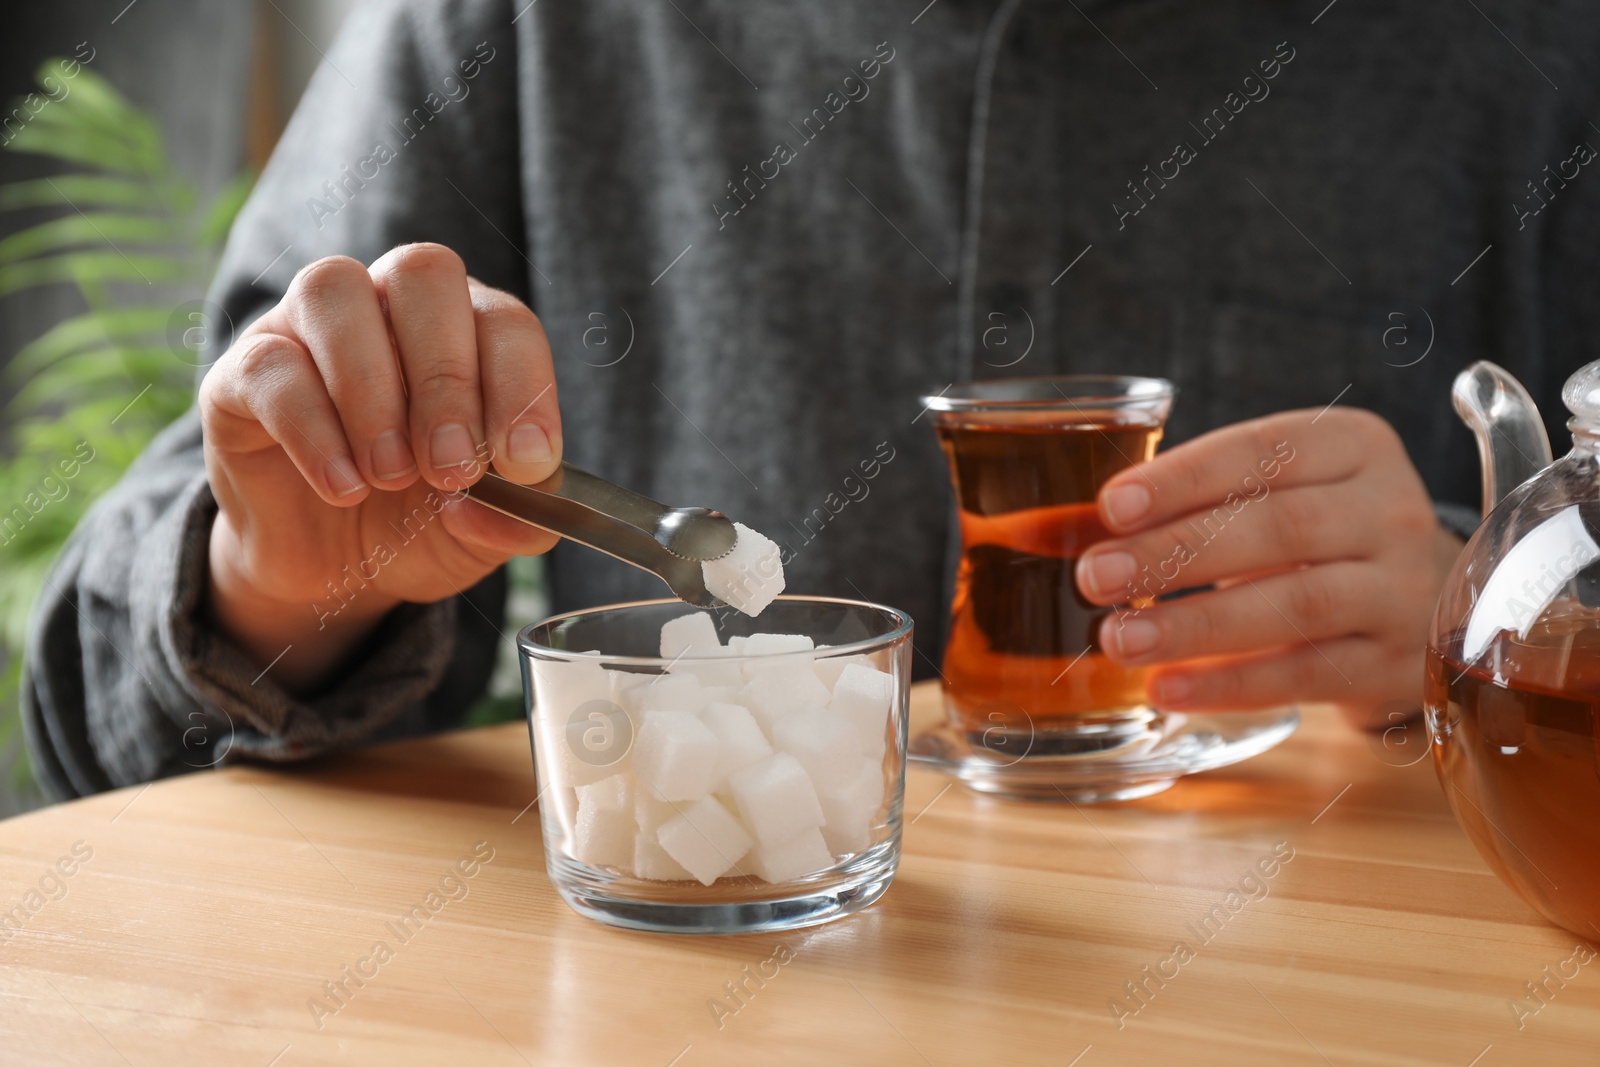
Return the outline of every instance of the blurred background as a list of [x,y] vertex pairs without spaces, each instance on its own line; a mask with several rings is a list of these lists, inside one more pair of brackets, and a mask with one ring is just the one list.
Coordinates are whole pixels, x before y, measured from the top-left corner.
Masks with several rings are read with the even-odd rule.
[[[225,3],[196,0],[59,0],[50,4],[13,5],[0,38],[0,494],[0,818],[44,803],[28,766],[18,714],[19,659],[30,609],[62,544],[88,505],[111,485],[153,435],[190,405],[195,382],[195,353],[209,324],[200,303],[230,223],[354,0],[259,0]],[[505,662],[475,720],[492,721],[521,714],[519,685]],[[532,561],[520,561],[512,580],[524,614],[538,611],[538,572]]]

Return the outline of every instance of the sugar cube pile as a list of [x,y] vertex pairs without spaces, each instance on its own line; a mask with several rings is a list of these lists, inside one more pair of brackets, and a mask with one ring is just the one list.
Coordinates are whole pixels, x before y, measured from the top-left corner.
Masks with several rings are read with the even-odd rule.
[[[895,682],[869,655],[829,657],[805,635],[758,634],[723,645],[708,613],[694,612],[669,621],[660,631],[661,656],[672,661],[665,674],[640,674],[585,664],[539,664],[540,670],[562,673],[541,678],[539,728],[546,763],[572,791],[564,821],[570,827],[568,850],[577,861],[653,880],[696,880],[708,887],[723,877],[756,877],[776,884],[815,874],[871,846],[887,799],[883,767],[890,741]],[[609,759],[606,743],[627,743],[625,754]]]

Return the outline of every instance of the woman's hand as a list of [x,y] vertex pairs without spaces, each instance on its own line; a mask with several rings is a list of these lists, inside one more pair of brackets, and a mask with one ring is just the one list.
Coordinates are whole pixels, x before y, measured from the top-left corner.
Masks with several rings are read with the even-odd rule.
[[[1100,642],[1108,657],[1127,665],[1155,665],[1148,696],[1160,707],[1185,710],[1247,709],[1300,701],[1334,701],[1358,724],[1386,701],[1419,699],[1427,630],[1445,574],[1463,543],[1439,528],[1428,493],[1393,429],[1377,415],[1353,408],[1286,412],[1216,430],[1111,478],[1099,494],[1099,513],[1118,538],[1099,543],[1080,559],[1076,574],[1080,590],[1098,605],[1122,605],[1101,625]],[[1152,605],[1151,597],[1214,584],[1216,588]]]
[[538,319],[520,300],[470,279],[459,256],[441,245],[419,244],[396,248],[368,268],[344,256],[322,259],[300,270],[282,301],[248,328],[206,375],[199,394],[208,478],[220,508],[209,543],[210,608],[215,620],[289,691],[306,691],[320,684],[391,609],[402,602],[433,602],[466,590],[513,555],[544,552],[557,538],[487,509],[463,495],[490,465],[509,479],[530,484],[555,472],[562,441],[549,345]]

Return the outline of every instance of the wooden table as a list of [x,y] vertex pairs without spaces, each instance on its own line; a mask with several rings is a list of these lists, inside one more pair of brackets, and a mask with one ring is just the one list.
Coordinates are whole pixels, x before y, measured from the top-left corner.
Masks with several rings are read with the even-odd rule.
[[[1535,1013],[1525,987],[1572,956],[1576,938],[1543,922],[1491,876],[1451,819],[1429,761],[1399,768],[1325,710],[1311,709],[1299,734],[1275,751],[1239,767],[1195,777],[1145,801],[1107,807],[1031,804],[981,798],[917,768],[907,782],[905,854],[896,883],[876,907],[832,925],[780,935],[690,939],[616,931],[578,917],[557,898],[545,875],[526,732],[512,725],[388,745],[286,769],[231,768],[60,805],[0,824],[0,906],[21,905],[19,930],[0,934],[0,1062],[34,1064],[627,1064],[686,1067],[714,1064],[1289,1064],[1592,1064],[1600,1060],[1600,958],[1584,966]],[[917,688],[913,716],[937,715],[937,690]],[[399,928],[398,917],[420,904],[429,918]]]

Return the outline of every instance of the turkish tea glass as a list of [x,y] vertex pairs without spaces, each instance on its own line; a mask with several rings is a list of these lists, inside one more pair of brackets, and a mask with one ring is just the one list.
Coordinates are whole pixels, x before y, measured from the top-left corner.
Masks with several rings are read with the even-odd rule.
[[[1084,375],[969,383],[923,399],[950,470],[962,542],[942,666],[947,723],[914,742],[912,754],[955,774],[975,789],[1003,794],[1093,801],[1127,799],[1165,789],[1181,773],[1243,758],[1232,734],[1240,724],[1224,715],[1197,732],[1189,716],[1164,714],[1145,698],[1147,669],[1123,666],[1106,657],[1098,640],[1105,618],[1138,612],[1150,604],[1131,589],[1128,602],[1111,608],[1092,604],[1079,593],[1073,571],[1087,548],[1112,535],[1101,521],[1096,495],[1112,476],[1154,457],[1176,394],[1172,383],[1158,378]],[[1271,719],[1282,738],[1295,725],[1280,713]],[[1248,727],[1246,750],[1263,739]]]

